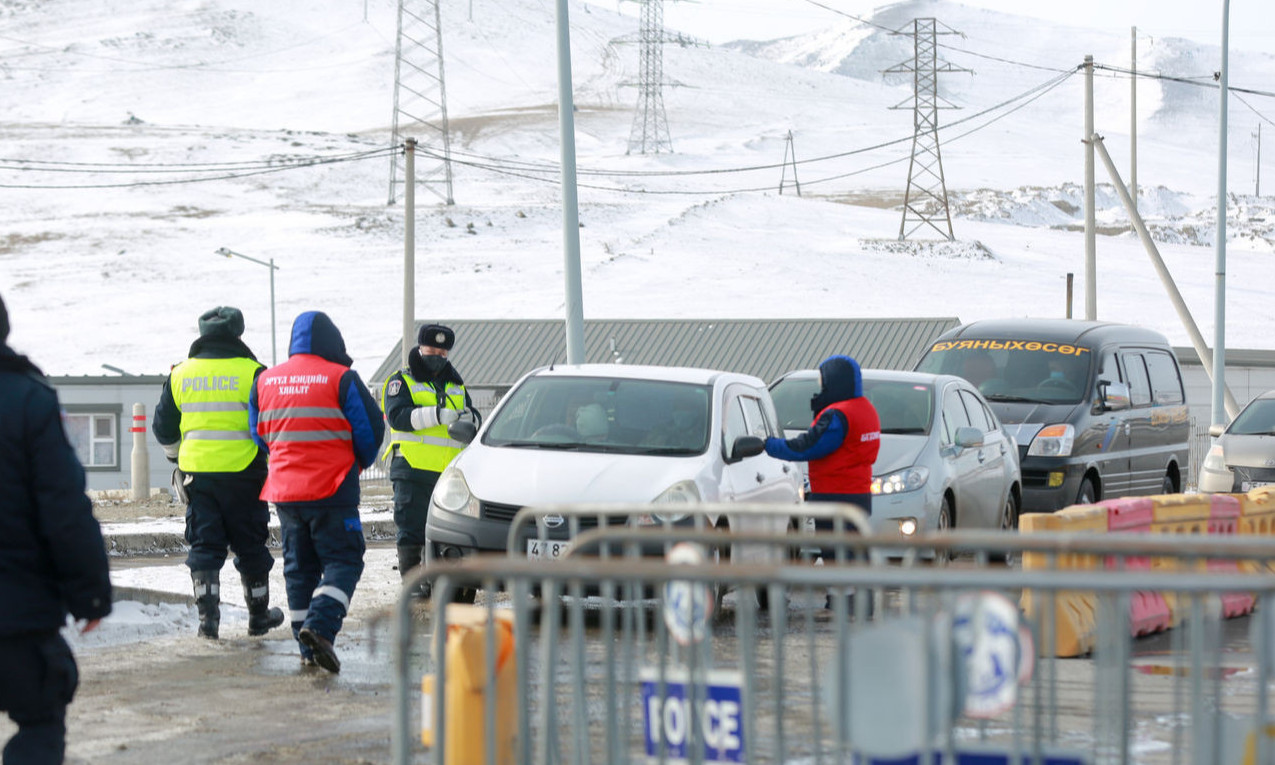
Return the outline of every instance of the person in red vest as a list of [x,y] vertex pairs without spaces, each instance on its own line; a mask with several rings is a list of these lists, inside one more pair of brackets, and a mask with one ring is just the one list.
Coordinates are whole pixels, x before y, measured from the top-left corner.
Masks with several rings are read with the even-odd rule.
[[809,461],[810,492],[807,501],[834,501],[855,503],[871,514],[872,467],[879,451],[880,423],[874,405],[863,395],[861,370],[857,361],[846,355],[834,355],[820,363],[821,389],[811,400],[815,418],[807,431],[791,439],[772,437],[766,441],[766,452],[774,458],[791,461]]
[[[863,394],[862,377],[859,365],[855,359],[844,355],[834,355],[820,363],[821,389],[810,401],[815,418],[807,431],[789,439],[771,437],[766,440],[766,452],[775,458],[791,461],[809,461],[810,489],[805,501],[844,502],[857,505],[870,515],[872,504],[872,469],[878,455],[880,440],[880,421],[874,406]],[[831,520],[816,520],[816,528],[831,529]],[[831,551],[823,550],[824,557],[829,557]]]
[[374,462],[384,434],[384,423],[374,399],[351,365],[341,334],[326,313],[311,311],[300,314],[293,324],[288,361],[260,373],[249,397],[250,430],[258,444],[269,451],[269,468],[261,498],[275,505],[281,526],[285,583],[292,627],[305,666],[317,665],[336,674],[341,668],[334,646],[364,566],[365,543],[359,513],[359,473]]

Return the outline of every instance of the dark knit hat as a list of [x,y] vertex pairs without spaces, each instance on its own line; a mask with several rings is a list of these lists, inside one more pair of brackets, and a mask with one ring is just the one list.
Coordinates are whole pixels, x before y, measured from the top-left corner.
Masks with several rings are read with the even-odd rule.
[[418,345],[450,350],[454,344],[455,336],[453,330],[441,324],[430,323],[421,326],[418,331]]
[[201,337],[210,337],[217,336],[231,338],[239,338],[244,332],[244,321],[242,313],[239,309],[227,306],[210,309],[200,316],[198,324]]
[[0,344],[6,341],[10,331],[10,325],[7,310],[2,298],[0,298]]

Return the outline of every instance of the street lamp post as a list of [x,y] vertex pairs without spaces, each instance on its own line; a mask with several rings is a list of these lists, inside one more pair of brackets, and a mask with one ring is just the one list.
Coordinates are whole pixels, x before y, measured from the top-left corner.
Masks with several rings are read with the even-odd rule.
[[215,250],[216,254],[222,255],[228,258],[238,257],[266,267],[270,269],[270,295],[271,317],[271,343],[272,347],[271,366],[277,365],[277,350],[276,337],[274,272],[280,269],[274,263],[273,257],[267,261],[263,261],[226,248],[222,247]]

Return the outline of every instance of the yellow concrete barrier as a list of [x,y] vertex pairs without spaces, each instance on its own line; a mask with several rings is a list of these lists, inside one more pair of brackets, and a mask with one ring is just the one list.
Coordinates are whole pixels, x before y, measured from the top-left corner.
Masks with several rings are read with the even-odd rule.
[[[1092,591],[1060,591],[1055,595],[1053,614],[1044,614],[1045,598],[1031,590],[1024,590],[1019,603],[1028,618],[1035,618],[1038,613],[1042,614],[1040,648],[1044,649],[1048,641],[1043,637],[1052,631],[1054,635],[1054,655],[1061,657],[1081,656],[1092,651],[1096,640],[1096,598]],[[1108,525],[1106,508],[1095,505],[1069,507],[1051,514],[1028,514],[1020,518],[1020,533],[1106,533]],[[1074,553],[1058,555],[1056,567],[1060,570],[1093,569],[1101,565],[1099,556]],[[1023,570],[1044,570],[1050,567],[1048,557],[1044,553],[1025,553],[1023,557]]]
[[[1275,536],[1275,485],[1253,489],[1245,494],[1234,494],[1240,505],[1240,514],[1238,533],[1245,535],[1260,536]],[[1240,563],[1241,570],[1253,573],[1275,573],[1275,561],[1268,562],[1256,561],[1244,561]]]
[[[516,669],[513,634],[513,612],[508,610],[494,611],[496,674],[494,680],[488,676],[486,663],[488,616],[486,607],[463,604],[449,604],[446,608],[447,636],[445,646],[446,685],[441,702],[446,705],[445,751],[442,761],[448,765],[466,765],[486,762],[486,742],[493,739],[496,749],[495,762],[502,765],[514,762],[514,746],[517,727]],[[433,674],[423,676],[421,740],[425,746],[432,747],[435,741],[433,704],[437,703],[436,678]],[[487,693],[497,693],[495,731],[485,731]]]

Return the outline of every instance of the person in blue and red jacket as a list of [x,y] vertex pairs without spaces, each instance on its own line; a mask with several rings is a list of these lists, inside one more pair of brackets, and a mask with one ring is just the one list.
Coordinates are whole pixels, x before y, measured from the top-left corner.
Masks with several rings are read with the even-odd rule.
[[303,664],[339,673],[341,665],[334,646],[362,572],[365,543],[359,513],[359,473],[374,462],[384,434],[384,421],[374,399],[351,365],[341,334],[326,313],[312,311],[301,313],[293,323],[288,361],[260,373],[249,397],[249,420],[254,439],[269,452],[269,469],[261,497],[275,505],[281,526],[285,584],[293,632],[299,644]]
[[82,622],[80,632],[91,632],[111,610],[112,594],[105,543],[85,490],[85,473],[65,433],[57,394],[37,367],[8,346],[9,322],[4,303],[0,299],[0,707],[18,727],[3,749],[4,764],[63,763],[65,748],[65,715],[79,682],[75,659],[60,632],[68,613]]
[[852,502],[871,514],[871,496],[872,468],[879,452],[880,424],[874,405],[863,395],[862,378],[859,363],[849,356],[835,354],[820,363],[821,389],[811,400],[814,419],[807,431],[790,439],[771,437],[766,440],[766,452],[775,458],[791,461],[809,461],[810,492],[806,501]]

